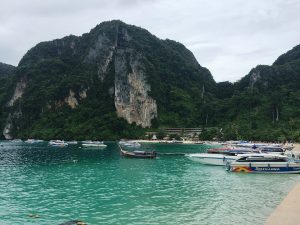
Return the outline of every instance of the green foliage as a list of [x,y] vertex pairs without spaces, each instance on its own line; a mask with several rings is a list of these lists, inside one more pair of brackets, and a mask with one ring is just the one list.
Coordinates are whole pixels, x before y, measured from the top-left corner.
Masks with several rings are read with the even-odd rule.
[[[203,140],[244,139],[270,141],[280,141],[289,140],[300,141],[300,45],[278,58],[272,66],[265,66],[261,65],[251,70],[249,74],[236,83],[225,82],[215,83],[209,71],[199,65],[192,53],[181,44],[170,40],[161,40],[143,29],[125,24],[120,21],[111,21],[100,24],[90,32],[79,37],[69,36],[59,40],[41,43],[30,50],[22,59],[17,69],[0,63],[0,103],[1,107],[0,118],[2,128],[9,112],[21,111],[20,117],[14,119],[15,126],[14,133],[17,137],[50,139],[57,138],[82,140],[87,139],[101,139],[138,138],[144,136],[146,130],[134,124],[128,124],[125,120],[118,117],[115,111],[113,90],[115,81],[115,63],[114,58],[117,50],[123,51],[128,55],[139,56],[139,65],[145,73],[145,78],[151,87],[148,94],[157,101],[158,111],[158,117],[152,120],[153,130],[159,130],[157,138],[165,136],[159,128],[166,127],[203,127],[203,131],[199,138]],[[22,78],[28,82],[23,97],[11,108],[5,107],[14,90],[16,84]],[[105,76],[99,76],[99,69],[109,56],[105,53],[113,51],[112,59],[107,61]],[[76,108],[69,107],[65,102],[72,92],[78,103]],[[130,56],[128,62],[128,74],[133,72],[130,66]],[[99,46],[107,46],[104,50],[97,53]]]
[[172,140],[181,140],[181,138],[179,134],[172,134],[168,137]]
[[161,140],[166,137],[166,134],[164,130],[163,129],[159,129],[156,135],[157,139]]
[[13,66],[2,63],[0,63],[0,129],[3,129],[5,122],[7,114],[7,111],[5,107],[7,100],[12,94],[14,88],[15,80],[15,72],[16,68]]

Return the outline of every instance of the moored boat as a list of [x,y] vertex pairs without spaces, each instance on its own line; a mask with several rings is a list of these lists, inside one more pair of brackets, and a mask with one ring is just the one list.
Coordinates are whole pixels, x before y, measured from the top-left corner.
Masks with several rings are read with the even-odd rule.
[[83,141],[80,143],[85,144],[103,144],[103,141],[99,141],[85,140],[87,141]]
[[154,151],[129,151],[123,150],[121,146],[119,144],[121,155],[125,157],[136,158],[143,158],[152,159],[156,158],[157,153]]
[[196,154],[191,154],[185,155],[191,160],[199,162],[203,164],[210,165],[222,166],[226,165],[227,162],[232,162],[239,158],[235,155],[213,154],[209,153],[194,153]]
[[14,140],[10,140],[10,142],[15,143],[23,143],[23,140],[19,139],[12,139]]
[[98,141],[84,141],[86,142],[82,142],[82,147],[85,148],[96,148],[103,149],[107,147],[108,146],[103,143],[104,142]]
[[40,143],[45,142],[43,140],[35,139],[27,139],[25,142],[25,143],[30,144]]
[[68,143],[64,142],[66,141],[60,140],[51,140],[50,142],[49,140],[49,145],[56,147],[64,147],[68,146]]
[[141,146],[141,144],[135,141],[119,141],[119,145],[120,145],[124,147],[133,148],[140,148]]
[[70,145],[77,145],[79,143],[76,141],[68,141],[66,142]]
[[275,154],[265,154],[248,154],[240,155],[238,159],[230,163],[227,163],[226,166],[227,170],[233,172],[259,173],[300,173],[300,162],[297,162],[287,156]]
[[207,150],[207,153],[216,154],[229,154],[227,155],[233,154],[237,154],[254,153],[259,153],[259,150],[255,149],[243,148],[229,148],[225,147],[227,148],[212,148]]
[[265,153],[280,154],[284,154],[285,151],[286,150],[281,147],[277,146],[266,146],[259,148],[259,149],[261,153]]

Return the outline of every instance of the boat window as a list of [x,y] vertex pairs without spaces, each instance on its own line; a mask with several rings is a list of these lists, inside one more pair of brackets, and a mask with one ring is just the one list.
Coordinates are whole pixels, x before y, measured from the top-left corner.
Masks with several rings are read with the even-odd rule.
[[281,148],[264,148],[263,147],[262,152],[283,152],[285,151]]
[[242,157],[237,160],[238,162],[242,162],[246,161],[247,157]]
[[243,157],[237,160],[237,162],[286,162],[288,161],[287,158],[270,157],[266,157],[260,156],[251,157],[247,156],[249,157]]

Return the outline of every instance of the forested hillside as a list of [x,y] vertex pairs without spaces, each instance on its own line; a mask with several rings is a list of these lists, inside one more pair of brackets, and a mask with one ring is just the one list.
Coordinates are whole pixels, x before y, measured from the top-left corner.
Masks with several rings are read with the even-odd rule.
[[181,44],[170,40],[161,40],[144,29],[126,24],[120,21],[103,22],[89,32],[79,37],[75,36],[70,36],[52,41],[40,43],[28,51],[19,64],[17,70],[17,89],[10,99],[6,100],[11,103],[8,108],[9,114],[3,127],[6,138],[15,137],[25,138],[32,137],[47,139],[57,138],[70,139],[103,139],[136,138],[141,136],[146,129],[167,126],[196,126],[200,125],[198,109],[205,94],[213,93],[216,89],[216,84],[208,70],[200,66],[191,52]]
[[39,43],[24,55],[17,68],[4,64],[0,64],[0,101],[1,107],[0,122],[5,138],[78,139],[100,139],[113,140],[121,138],[141,138],[147,130],[157,131],[167,127],[203,127],[202,139],[234,140],[239,139],[273,141],[300,140],[300,45],[279,57],[272,66],[258,65],[239,81],[234,83],[226,82],[216,83],[208,69],[200,66],[193,54],[180,43],[170,40],[162,40],[149,33],[147,30],[118,21],[102,22],[89,32],[80,36],[68,36],[61,39]]
[[[300,141],[300,44],[281,56],[276,60],[272,66],[260,65],[251,70],[249,74],[234,84],[227,82],[218,83],[217,99],[214,99],[206,105],[211,109],[208,114],[211,119],[206,126],[215,126],[223,128],[221,132],[215,131],[219,136],[224,136],[224,139],[239,139],[262,140],[274,141],[295,140]],[[212,137],[212,134],[207,135]]]
[[13,66],[6,64],[0,62],[0,123],[2,126],[5,122],[6,114],[5,109],[6,111],[5,105],[7,102],[7,100],[12,94],[14,86],[14,77],[16,68]]

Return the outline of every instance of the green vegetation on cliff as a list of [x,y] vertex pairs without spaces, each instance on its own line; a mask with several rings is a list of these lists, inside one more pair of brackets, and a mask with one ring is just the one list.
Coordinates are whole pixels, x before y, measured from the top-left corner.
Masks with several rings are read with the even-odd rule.
[[[13,66],[6,64],[0,62],[0,125],[4,125],[7,114],[5,104],[6,106],[7,100],[12,94],[14,86],[15,79],[14,78],[16,68]],[[2,128],[4,126],[1,126],[1,127]]]
[[[48,139],[54,138],[77,139],[111,139],[140,137],[146,131],[140,126],[136,126],[134,122],[130,125],[126,120],[117,116],[115,105],[116,89],[121,87],[119,96],[127,108],[132,104],[128,95],[144,95],[148,95],[156,101],[157,107],[157,116],[152,122],[153,127],[166,126],[191,126],[200,125],[197,121],[197,104],[200,104],[202,92],[212,92],[216,89],[216,85],[209,71],[199,65],[192,53],[181,44],[170,40],[161,40],[154,36],[144,29],[129,25],[119,21],[103,22],[81,37],[71,36],[48,42],[42,42],[27,52],[20,62],[16,72],[18,80],[23,80],[26,84],[22,98],[19,98],[9,110],[14,115],[11,119],[12,128],[10,132],[12,136],[24,138],[33,137]],[[132,112],[141,108],[139,101],[147,101],[142,98],[135,100]],[[137,81],[128,81],[130,74],[135,74]],[[151,86],[149,91],[144,81]],[[119,86],[115,83],[118,77]],[[129,94],[128,89],[133,89]],[[132,85],[136,85],[134,90]]]
[[278,58],[272,66],[258,66],[250,71],[250,73],[239,81],[233,84],[225,83],[218,84],[218,99],[215,99],[217,107],[212,110],[210,114],[216,114],[224,117],[210,125],[214,125],[223,128],[222,132],[225,139],[245,139],[256,140],[279,141],[291,140],[300,141],[300,62],[299,45]]
[[[200,66],[191,52],[178,42],[159,39],[144,29],[126,24],[120,21],[103,22],[89,32],[79,37],[71,36],[47,42],[41,42],[26,53],[16,69],[0,63],[0,99],[1,109],[0,120],[2,129],[7,127],[5,135],[18,138],[69,139],[112,139],[141,137],[147,129],[159,130],[164,127],[203,127],[201,138],[267,140],[271,141],[300,140],[300,45],[279,57],[272,66],[258,66],[251,70],[249,74],[236,83],[224,82],[216,83],[208,70]],[[151,128],[146,128],[148,123],[151,118]],[[9,107],[8,102],[14,102]]]

